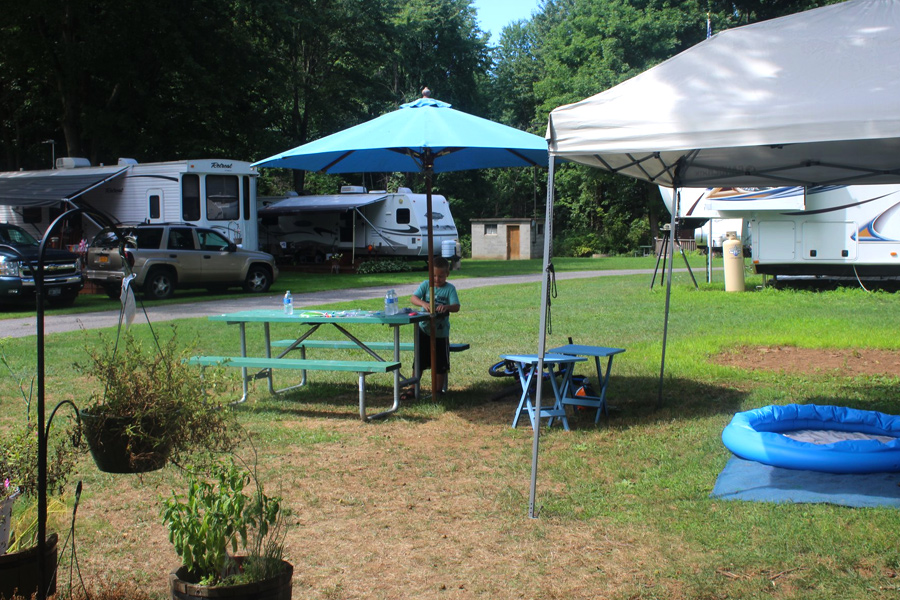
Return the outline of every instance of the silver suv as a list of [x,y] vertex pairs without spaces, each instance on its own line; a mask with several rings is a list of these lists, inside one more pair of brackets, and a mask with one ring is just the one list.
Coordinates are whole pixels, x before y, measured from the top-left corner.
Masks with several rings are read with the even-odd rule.
[[273,256],[264,252],[239,249],[222,234],[212,229],[198,227],[187,224],[142,224],[134,226],[118,226],[115,231],[106,228],[96,236],[88,249],[86,278],[104,289],[111,298],[119,297],[121,282],[127,271],[125,261],[132,263],[131,271],[137,276],[131,284],[151,299],[166,299],[172,296],[176,288],[203,287],[214,290],[240,285],[248,292],[265,293],[279,276]]

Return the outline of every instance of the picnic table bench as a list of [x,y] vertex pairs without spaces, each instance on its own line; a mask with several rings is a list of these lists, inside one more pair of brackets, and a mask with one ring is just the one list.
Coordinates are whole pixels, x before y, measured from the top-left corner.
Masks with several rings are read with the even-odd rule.
[[[394,342],[362,342],[365,348],[361,347],[358,343],[350,340],[321,340],[305,339],[299,343],[292,339],[284,339],[271,342],[271,347],[284,348],[291,348],[291,350],[300,350],[302,359],[306,359],[306,348],[345,350],[363,350],[367,348],[373,350],[395,350]],[[461,352],[470,349],[470,343],[449,343],[449,352]],[[401,342],[396,346],[402,351],[415,351],[415,344],[411,342]],[[416,378],[415,372],[410,379],[401,381],[404,385]],[[305,384],[306,380],[305,370],[301,375],[301,384]],[[443,385],[447,386],[448,378],[445,378]]]
[[[188,363],[204,367],[213,366],[238,367],[244,369],[257,369],[257,373],[252,375],[248,374],[245,381],[266,378],[270,379],[272,369],[286,369],[306,371],[310,370],[356,372],[358,376],[360,418],[366,420],[389,414],[396,411],[397,405],[382,413],[366,416],[366,398],[365,377],[372,373],[387,373],[400,369],[400,362],[395,361],[341,360],[318,360],[265,357],[223,356],[195,356],[188,359]],[[282,392],[299,386],[292,386],[278,391]]]

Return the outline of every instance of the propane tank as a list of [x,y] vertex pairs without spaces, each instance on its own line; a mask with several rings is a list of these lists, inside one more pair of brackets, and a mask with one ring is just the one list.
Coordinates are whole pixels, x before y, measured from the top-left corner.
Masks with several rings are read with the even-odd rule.
[[723,251],[725,282],[725,288],[726,292],[744,291],[745,287],[744,276],[744,261],[742,243],[737,238],[736,232],[730,231],[726,233],[726,240],[723,244]]

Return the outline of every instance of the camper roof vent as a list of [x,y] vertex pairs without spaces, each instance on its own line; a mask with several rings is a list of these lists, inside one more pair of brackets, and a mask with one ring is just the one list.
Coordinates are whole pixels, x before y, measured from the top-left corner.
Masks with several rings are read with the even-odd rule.
[[399,187],[397,191],[397,193],[403,193],[407,194],[412,193],[411,189],[407,187]]
[[363,186],[341,186],[340,191],[341,194],[363,194],[367,193],[367,189]]
[[72,169],[77,168],[90,167],[91,165],[90,161],[86,158],[74,157],[61,157],[56,159],[56,169]]
[[132,158],[126,158],[120,157],[117,164],[121,166],[135,165],[139,164],[137,160]]

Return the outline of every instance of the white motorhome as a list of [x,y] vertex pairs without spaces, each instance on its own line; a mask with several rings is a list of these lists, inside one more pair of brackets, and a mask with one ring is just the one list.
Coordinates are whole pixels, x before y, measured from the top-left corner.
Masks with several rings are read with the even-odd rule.
[[[44,232],[54,218],[66,209],[74,206],[91,207],[122,223],[187,223],[219,230],[241,247],[251,250],[258,250],[258,231],[256,189],[257,170],[244,161],[216,159],[184,160],[153,163],[139,163],[132,159],[120,158],[116,166],[92,167],[86,159],[60,158],[54,170],[0,173],[0,221],[14,223],[38,232]],[[83,219],[84,231],[78,233],[83,237],[90,240],[98,227],[88,219]]]
[[[359,256],[427,256],[428,246],[426,209],[427,205],[426,194],[414,194],[409,188],[399,188],[396,193],[373,192],[357,186],[343,186],[339,194],[315,196],[260,197],[260,236],[263,249],[277,256],[288,255],[300,261],[310,261],[328,254],[349,252]],[[456,244],[458,233],[446,197],[439,195],[432,195],[434,254],[441,255],[444,242]]]
[[900,276],[900,185],[862,185],[858,186],[837,186],[801,187],[684,189],[678,215],[713,215],[720,218],[743,218],[752,236],[752,260],[757,272],[764,274],[871,278]]

